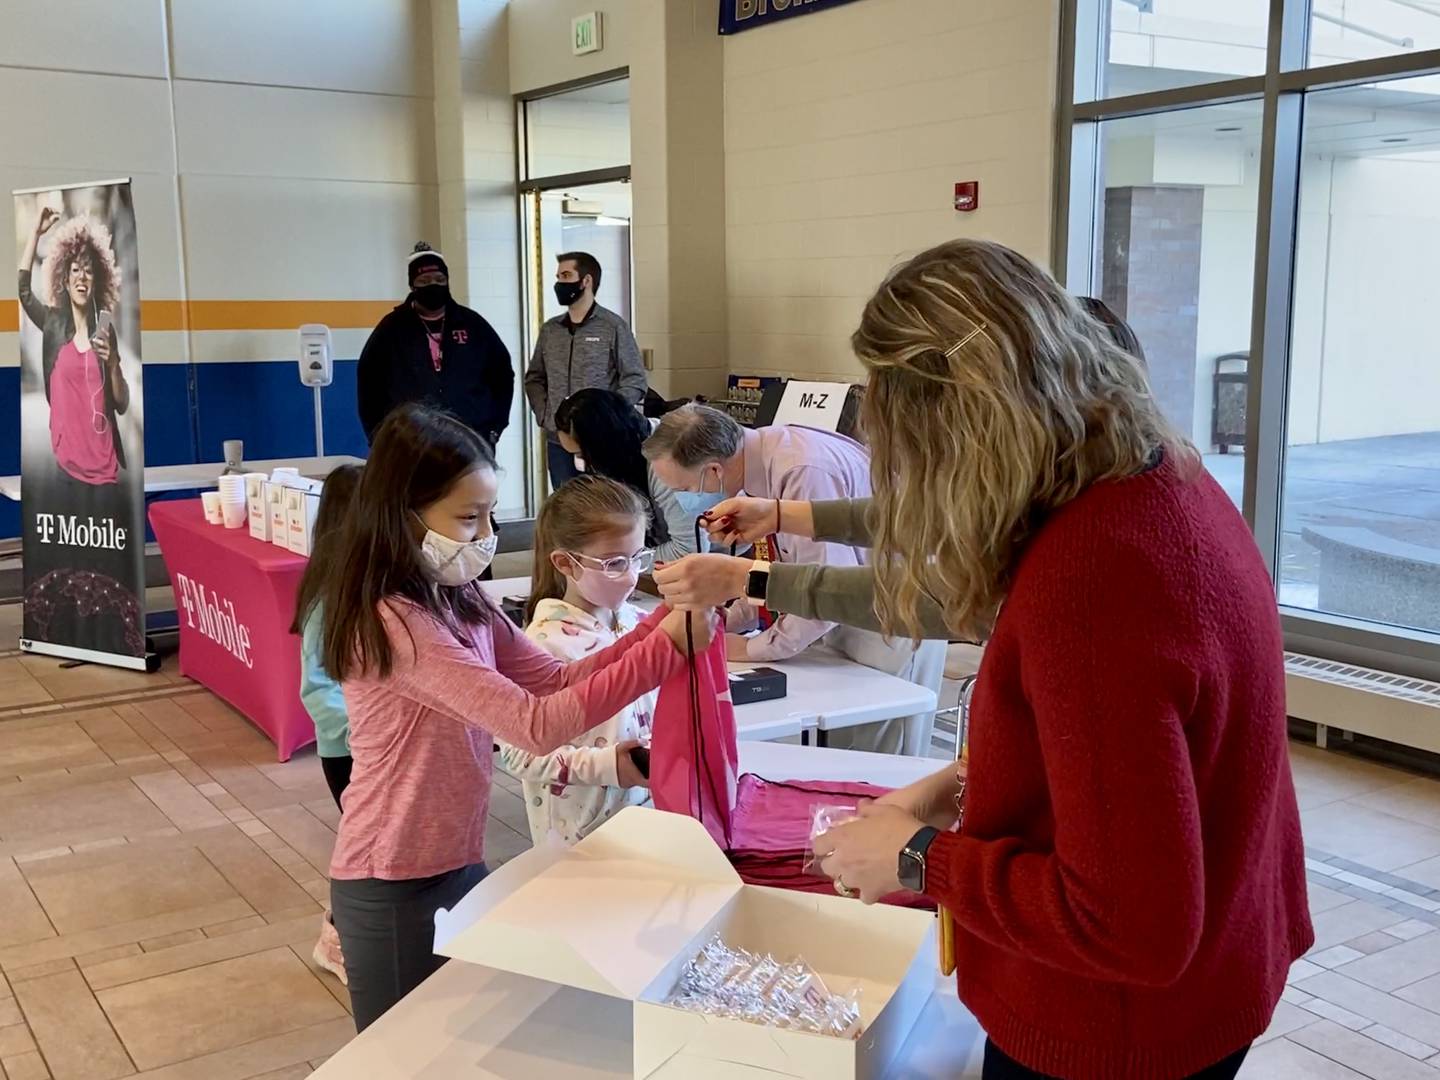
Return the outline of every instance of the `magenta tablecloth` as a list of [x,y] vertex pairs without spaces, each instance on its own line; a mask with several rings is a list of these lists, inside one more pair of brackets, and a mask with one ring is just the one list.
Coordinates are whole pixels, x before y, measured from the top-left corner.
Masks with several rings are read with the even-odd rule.
[[180,642],[180,671],[231,704],[273,739],[281,762],[316,739],[312,722],[300,700],[300,638],[290,632],[298,587],[307,559],[251,537],[247,528],[232,530],[206,523],[201,500],[155,502],[149,509],[149,518],[175,590]]

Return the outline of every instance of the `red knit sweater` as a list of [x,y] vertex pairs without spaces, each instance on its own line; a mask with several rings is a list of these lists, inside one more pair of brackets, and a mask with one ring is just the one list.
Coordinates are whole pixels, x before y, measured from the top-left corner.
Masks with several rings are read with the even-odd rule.
[[1282,639],[1273,589],[1249,531],[1221,488],[1205,472],[1168,461],[1141,477],[1094,486],[1044,524],[1027,547],[987,647],[974,699],[967,810],[962,834],[940,836],[931,847],[926,889],[956,915],[959,994],[1000,1049],[1033,1070],[1071,1080],[1176,1080],[1222,1060],[1265,1031],[1292,963],[1312,945],[1299,817],[1287,749]]

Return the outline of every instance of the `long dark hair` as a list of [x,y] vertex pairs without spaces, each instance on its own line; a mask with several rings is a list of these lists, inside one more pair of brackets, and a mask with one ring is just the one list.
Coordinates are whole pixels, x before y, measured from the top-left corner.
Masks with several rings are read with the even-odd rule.
[[564,598],[567,580],[554,565],[551,556],[554,551],[576,551],[604,533],[631,528],[638,521],[644,523],[647,513],[644,501],[627,485],[599,475],[584,474],[561,485],[545,502],[535,523],[532,587],[525,611],[525,621],[530,623],[541,600]]
[[359,486],[363,470],[362,465],[346,465],[338,466],[326,479],[312,532],[312,547],[310,559],[302,576],[297,596],[296,613],[291,632],[299,635],[319,600],[326,577],[335,570],[334,550],[338,547],[341,537],[341,529]]
[[444,413],[410,403],[394,410],[379,427],[347,522],[334,553],[334,572],[326,575],[322,589],[324,668],[336,681],[364,671],[387,677],[393,668],[393,651],[379,607],[390,599],[408,600],[448,627],[459,641],[468,644],[469,630],[488,622],[493,609],[481,590],[472,583],[455,587],[440,586],[426,574],[415,529],[416,514],[445,497],[457,480],[479,469],[496,467],[488,442],[460,421]]
[[1117,345],[1140,362],[1143,368],[1148,366],[1144,350],[1133,328],[1108,305],[1100,299],[1086,296],[1078,298],[1085,311],[1103,326]]
[[650,434],[649,423],[621,395],[608,389],[588,388],[572,394],[558,405],[555,418],[558,429],[567,432],[579,446],[587,471],[625,484],[645,500],[650,522],[646,532],[646,546],[655,547],[672,539],[663,515],[659,513],[650,489],[648,464],[640,449]]

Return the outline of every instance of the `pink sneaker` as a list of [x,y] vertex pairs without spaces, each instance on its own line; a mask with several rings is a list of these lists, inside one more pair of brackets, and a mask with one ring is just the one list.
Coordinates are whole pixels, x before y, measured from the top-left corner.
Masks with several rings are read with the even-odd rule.
[[319,938],[313,950],[312,957],[318,966],[336,976],[343,986],[348,984],[339,935],[328,911],[322,917],[322,927]]

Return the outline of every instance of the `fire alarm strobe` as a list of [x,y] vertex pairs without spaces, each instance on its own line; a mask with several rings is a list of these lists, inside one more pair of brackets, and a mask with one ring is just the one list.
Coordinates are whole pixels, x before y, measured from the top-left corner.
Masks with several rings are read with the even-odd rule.
[[979,208],[979,181],[969,181],[956,183],[954,197],[954,209],[959,212],[970,212]]

